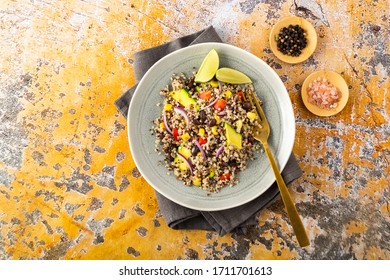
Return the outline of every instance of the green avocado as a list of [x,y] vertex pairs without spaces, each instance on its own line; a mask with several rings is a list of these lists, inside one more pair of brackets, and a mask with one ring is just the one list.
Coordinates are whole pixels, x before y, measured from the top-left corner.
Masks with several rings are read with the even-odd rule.
[[226,123],[224,123],[225,133],[226,133],[227,145],[231,145],[236,148],[241,149],[242,147],[242,135],[235,130],[230,124]]
[[172,97],[177,101],[183,106],[186,108],[189,108],[192,104],[195,108],[196,106],[196,100],[190,96],[189,92],[185,89],[184,88],[179,90],[173,91],[171,93]]

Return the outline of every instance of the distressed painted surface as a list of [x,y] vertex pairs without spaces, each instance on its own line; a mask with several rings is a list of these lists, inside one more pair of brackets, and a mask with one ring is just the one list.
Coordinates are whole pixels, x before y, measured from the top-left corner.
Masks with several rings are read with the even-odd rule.
[[[177,1],[160,0],[109,1],[75,0],[69,1],[19,0],[1,0],[0,5],[0,175],[0,259],[390,259],[390,166],[390,92],[390,29],[389,4],[387,0],[369,1],[288,1],[249,0],[233,1]],[[311,238],[312,245],[305,249],[298,248],[282,204],[280,200],[259,215],[258,226],[249,229],[247,234],[229,234],[221,238],[215,232],[195,231],[174,231],[167,227],[159,211],[153,190],[140,175],[134,164],[128,147],[126,121],[117,111],[113,102],[121,93],[134,84],[132,53],[207,27],[211,23],[225,41],[250,51],[267,62],[279,74],[289,91],[296,117],[297,131],[294,151],[305,174],[289,188]],[[292,66],[279,61],[270,51],[267,40],[272,25],[280,18],[288,15],[303,16],[313,23],[319,34],[318,49],[308,61]],[[345,109],[338,115],[327,118],[316,117],[306,110],[300,98],[300,87],[308,74],[318,69],[329,69],[341,73],[350,86],[350,99]]]

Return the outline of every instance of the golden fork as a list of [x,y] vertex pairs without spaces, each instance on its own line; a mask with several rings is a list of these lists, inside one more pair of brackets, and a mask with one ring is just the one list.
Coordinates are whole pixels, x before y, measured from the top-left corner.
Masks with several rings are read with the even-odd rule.
[[304,247],[310,245],[310,242],[306,233],[306,232],[296,208],[291,198],[285,183],[281,175],[278,167],[274,157],[268,145],[268,140],[270,133],[270,127],[265,115],[261,107],[261,105],[254,93],[246,93],[245,97],[256,109],[256,113],[259,120],[259,125],[256,125],[253,131],[253,136],[257,141],[261,142],[268,157],[276,178],[276,181],[279,188],[282,199],[287,211],[291,224],[293,228],[298,241],[301,247]]

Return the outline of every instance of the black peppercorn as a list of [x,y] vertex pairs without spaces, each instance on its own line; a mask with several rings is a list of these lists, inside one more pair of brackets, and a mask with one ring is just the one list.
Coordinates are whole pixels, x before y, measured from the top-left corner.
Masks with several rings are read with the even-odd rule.
[[302,51],[307,45],[306,33],[304,29],[303,29],[298,25],[291,25],[291,24],[287,27],[283,27],[280,32],[276,37],[277,47],[279,51],[286,55],[295,56],[299,56],[302,52]]

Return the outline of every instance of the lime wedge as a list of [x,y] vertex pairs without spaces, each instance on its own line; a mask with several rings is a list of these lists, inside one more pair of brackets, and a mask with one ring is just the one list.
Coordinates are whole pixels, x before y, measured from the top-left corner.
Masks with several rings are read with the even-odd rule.
[[234,69],[228,68],[221,68],[217,70],[216,75],[216,79],[222,82],[224,82],[232,84],[239,84],[252,83],[251,79],[243,73]]
[[219,58],[218,54],[215,49],[212,49],[206,56],[203,61],[195,77],[195,82],[207,82],[211,80],[214,76],[219,66]]

